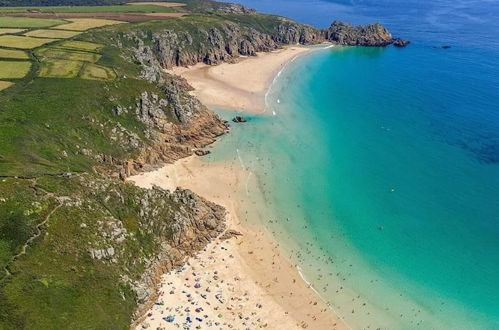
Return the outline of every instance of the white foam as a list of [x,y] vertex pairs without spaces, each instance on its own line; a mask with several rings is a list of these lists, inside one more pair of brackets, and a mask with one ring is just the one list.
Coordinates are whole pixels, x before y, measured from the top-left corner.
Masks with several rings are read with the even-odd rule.
[[[264,111],[262,113],[266,112],[268,107],[269,107],[268,101],[268,97],[270,92],[278,79],[289,64],[293,63],[301,54],[297,54],[299,55],[296,55],[290,60],[278,71],[269,87],[266,92],[264,97],[265,107]],[[331,48],[335,46],[336,45],[327,45],[329,46],[318,48],[315,49],[317,50],[322,50]],[[276,103],[280,103],[279,98]]]
[[319,298],[324,302],[325,302],[329,309],[331,309],[336,316],[343,321],[343,323],[347,328],[348,329],[352,329],[340,315],[319,293],[313,286],[306,278],[302,272],[302,271],[299,265],[296,265],[296,268],[301,278],[307,285],[310,289],[314,291]]
[[249,196],[249,181],[252,174],[252,172],[249,172],[247,178],[245,185],[246,195]]
[[246,167],[240,155],[239,149],[237,148],[236,147],[236,151],[238,159],[241,165],[245,170],[246,168]]

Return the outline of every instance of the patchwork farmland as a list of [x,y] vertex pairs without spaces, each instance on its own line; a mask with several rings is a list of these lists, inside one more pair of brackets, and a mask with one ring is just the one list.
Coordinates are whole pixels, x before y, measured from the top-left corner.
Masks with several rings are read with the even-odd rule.
[[170,19],[184,15],[183,9],[185,3],[163,2],[138,2],[124,5],[106,6],[70,6],[48,7],[6,7],[0,8],[0,91],[4,91],[20,82],[24,82],[38,78],[57,78],[95,80],[107,81],[116,79],[117,75],[113,68],[101,62],[104,45],[85,41],[84,34],[90,30],[138,21],[165,19]]

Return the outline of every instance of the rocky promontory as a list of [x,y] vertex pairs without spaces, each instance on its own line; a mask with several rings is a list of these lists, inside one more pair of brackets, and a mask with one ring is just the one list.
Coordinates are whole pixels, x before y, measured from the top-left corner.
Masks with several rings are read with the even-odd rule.
[[341,45],[364,46],[386,46],[393,43],[394,39],[389,31],[382,24],[369,24],[365,26],[355,26],[335,20],[328,29],[319,29],[281,17],[248,12],[244,14],[219,15],[217,22],[209,22],[193,17],[187,29],[180,29],[165,22],[161,24],[143,24],[138,29],[130,28],[112,39],[119,46],[126,44],[130,45],[134,51],[134,59],[142,63],[145,67],[145,77],[155,79],[157,72],[152,67],[167,69],[177,66],[186,66],[202,63],[213,65],[223,62],[230,61],[239,56],[254,56],[258,52],[268,52],[280,48],[284,45],[291,45],[295,44],[310,45],[329,42]]
[[342,45],[363,46],[386,46],[392,43],[393,39],[391,34],[385,27],[380,24],[369,24],[365,26],[353,26],[350,24],[338,21],[334,21],[331,25],[325,32],[325,39]]

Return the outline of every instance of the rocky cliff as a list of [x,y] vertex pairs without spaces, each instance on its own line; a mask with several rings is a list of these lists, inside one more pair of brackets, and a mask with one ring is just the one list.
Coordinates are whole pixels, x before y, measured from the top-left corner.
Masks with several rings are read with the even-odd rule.
[[102,155],[102,160],[106,163],[117,166],[120,178],[122,179],[140,172],[150,170],[160,165],[173,162],[181,158],[191,155],[196,151],[214,142],[217,137],[227,132],[228,127],[225,121],[204,106],[195,98],[188,93],[189,88],[181,78],[176,78],[164,73],[160,73],[160,78],[157,82],[163,91],[163,96],[145,91],[138,97],[134,108],[130,110],[145,126],[144,133],[148,140],[147,144],[137,146],[140,150],[138,156],[131,159],[118,159]]
[[211,65],[226,61],[230,61],[236,56],[252,56],[259,52],[268,52],[279,48],[285,45],[300,44],[307,45],[330,42],[342,45],[377,46],[386,46],[393,42],[390,32],[380,24],[372,24],[364,26],[356,26],[336,21],[327,29],[322,30],[281,17],[252,13],[242,14],[218,15],[216,21],[207,22],[198,18],[191,18],[191,22],[182,29],[177,26],[169,26],[165,23],[161,26],[157,24],[143,24],[137,27],[122,32],[114,41],[118,45],[126,44],[134,49],[134,58],[144,65],[144,77],[152,80],[157,79],[158,73],[157,68],[170,68],[176,66],[187,66],[199,63],[205,63]]
[[365,26],[353,26],[349,24],[337,21],[334,21],[331,25],[325,32],[325,39],[342,45],[365,46],[385,46],[391,44],[393,40],[391,33],[386,28],[380,24],[369,24]]

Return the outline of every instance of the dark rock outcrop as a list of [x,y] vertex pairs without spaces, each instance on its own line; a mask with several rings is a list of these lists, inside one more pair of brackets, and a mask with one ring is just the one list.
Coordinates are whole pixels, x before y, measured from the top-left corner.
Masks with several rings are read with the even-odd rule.
[[350,24],[337,21],[334,21],[331,25],[325,32],[325,39],[342,45],[363,46],[385,46],[391,44],[393,40],[391,33],[386,28],[380,24],[370,24],[363,27],[361,26],[353,26]]
[[233,118],[232,121],[236,123],[243,123],[247,121],[245,117],[239,116],[237,116]]
[[410,45],[410,41],[408,40],[406,40],[398,38],[394,40],[393,45],[396,47],[406,47],[409,43]]
[[203,156],[207,155],[211,153],[209,150],[205,150],[199,149],[197,150],[195,150],[194,153],[198,156]]
[[218,238],[221,240],[227,240],[235,237],[242,236],[242,234],[238,231],[232,229],[228,229]]
[[[208,243],[220,235],[225,229],[225,219],[226,211],[221,207],[200,197],[188,190],[178,189],[171,193],[156,187],[145,192],[145,196],[139,203],[143,216],[144,228],[154,228],[156,237],[159,242],[160,249],[154,257],[143,260],[146,269],[139,280],[132,280],[123,276],[122,281],[130,286],[136,293],[139,306],[136,311],[135,316],[140,317],[144,311],[151,307],[157,296],[156,288],[161,279],[162,275],[185,263],[186,259],[203,249]],[[155,213],[155,208],[161,199],[172,200],[178,208],[172,216],[173,221],[167,225],[162,224]],[[171,235],[162,234],[161,229],[171,232]]]

